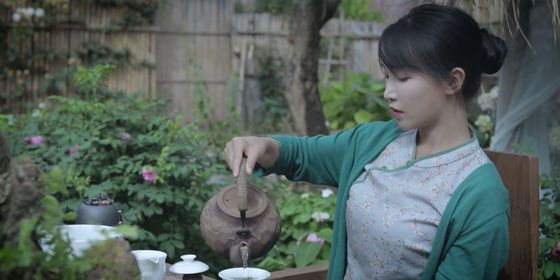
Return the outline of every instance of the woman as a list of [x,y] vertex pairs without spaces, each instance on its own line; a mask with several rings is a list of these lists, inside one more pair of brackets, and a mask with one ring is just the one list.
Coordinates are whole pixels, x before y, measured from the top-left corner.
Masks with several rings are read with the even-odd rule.
[[290,180],[338,186],[333,242],[329,265],[329,279],[494,279],[507,260],[509,209],[508,195],[496,169],[480,147],[467,121],[465,103],[478,92],[482,73],[496,73],[501,66],[507,50],[503,41],[480,28],[470,16],[457,8],[435,5],[423,5],[413,9],[405,16],[385,29],[380,39],[379,56],[381,67],[386,76],[385,98],[388,102],[394,119],[388,122],[375,122],[361,125],[334,135],[310,137],[281,136],[267,137],[236,137],[225,146],[225,157],[234,175],[238,175],[242,156],[247,157],[247,172],[259,175],[274,173],[286,175]]

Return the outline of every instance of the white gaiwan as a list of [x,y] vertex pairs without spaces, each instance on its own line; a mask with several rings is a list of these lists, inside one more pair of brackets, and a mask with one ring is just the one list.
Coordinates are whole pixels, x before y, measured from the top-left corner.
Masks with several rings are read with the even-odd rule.
[[221,279],[226,280],[263,280],[267,279],[271,276],[270,272],[262,269],[249,267],[247,268],[238,267],[236,268],[232,268],[220,271],[218,275]]
[[200,261],[195,261],[196,255],[190,254],[182,255],[181,258],[183,261],[178,262],[172,265],[169,270],[173,273],[178,274],[182,274],[184,279],[202,279],[202,273],[209,269],[208,265]]

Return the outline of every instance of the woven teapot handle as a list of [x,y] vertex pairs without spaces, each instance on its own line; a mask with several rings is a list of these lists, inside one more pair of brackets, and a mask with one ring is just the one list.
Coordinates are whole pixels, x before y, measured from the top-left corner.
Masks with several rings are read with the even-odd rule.
[[238,174],[237,181],[236,180],[238,193],[237,192],[238,207],[239,211],[246,211],[247,209],[247,189],[248,181],[247,183],[246,163],[246,158],[242,159],[241,167]]

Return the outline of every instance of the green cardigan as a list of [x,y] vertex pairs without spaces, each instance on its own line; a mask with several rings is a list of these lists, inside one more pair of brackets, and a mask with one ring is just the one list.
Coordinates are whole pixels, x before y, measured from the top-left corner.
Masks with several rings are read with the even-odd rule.
[[[493,163],[488,163],[479,167],[460,184],[453,194],[442,216],[427,264],[420,279],[495,279],[499,271],[507,261],[509,241],[508,236],[509,212],[509,203],[508,194]],[[338,186],[333,238],[329,264],[328,279],[343,279],[346,267],[346,202],[348,198],[350,186],[363,171],[364,166],[376,158],[388,144],[403,132],[397,125],[396,121],[367,123],[333,135],[309,137],[281,136],[272,136],[280,145],[280,155],[274,166],[266,170],[257,165],[254,175],[260,176],[272,173],[283,174],[291,181],[305,181],[315,184]]]

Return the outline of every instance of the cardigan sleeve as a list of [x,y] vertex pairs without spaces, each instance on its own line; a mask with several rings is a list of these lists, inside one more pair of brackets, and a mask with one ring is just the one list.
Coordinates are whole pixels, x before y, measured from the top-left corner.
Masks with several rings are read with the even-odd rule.
[[435,279],[496,279],[500,270],[505,264],[507,260],[509,243],[508,234],[508,215],[506,211],[493,217],[482,225],[477,226],[472,229],[462,233],[447,253],[443,261],[438,268]]
[[341,178],[346,178],[357,158],[363,158],[363,154],[374,154],[371,150],[380,150],[397,135],[401,132],[394,120],[387,122],[373,122],[359,125],[353,128],[331,135],[322,135],[310,137],[305,136],[301,137],[296,136],[280,135],[272,136],[280,145],[279,157],[272,168],[264,169],[257,165],[254,174],[258,176],[267,175],[272,173],[284,175],[291,181],[305,181],[315,184],[339,186]]
[[439,280],[446,279],[460,280],[475,279],[495,279],[507,261],[509,250],[509,211],[510,207],[508,191],[504,185],[494,164],[490,162],[479,167],[473,172],[458,186],[450,200],[443,214],[428,262],[422,276],[423,280],[435,279]]
[[361,126],[360,126],[331,135],[320,135],[311,137],[305,136],[276,135],[271,137],[278,142],[280,151],[279,157],[272,168],[264,169],[257,165],[255,169],[255,175],[259,176],[273,173],[277,174],[284,175],[291,181],[305,181],[316,184],[337,186],[342,163],[345,153],[352,153],[352,140],[359,131]]

